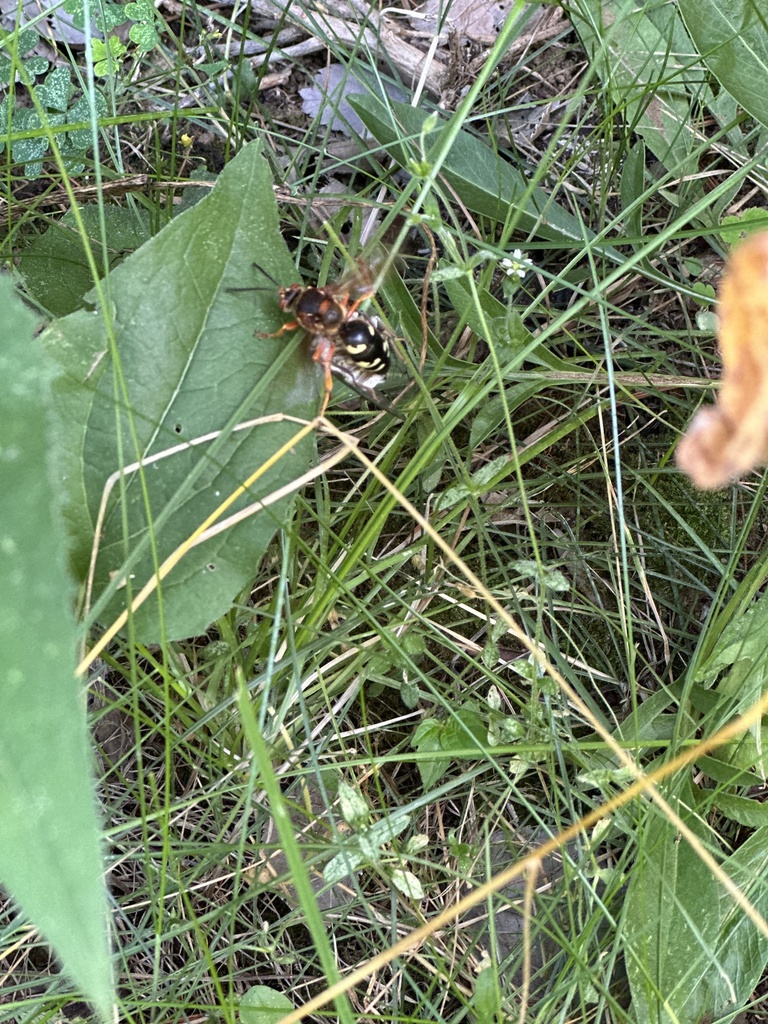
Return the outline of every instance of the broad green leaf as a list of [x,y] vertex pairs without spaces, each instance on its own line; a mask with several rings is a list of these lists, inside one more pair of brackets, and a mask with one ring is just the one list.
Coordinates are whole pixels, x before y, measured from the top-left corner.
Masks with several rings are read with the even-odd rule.
[[152,23],[148,22],[142,22],[131,27],[129,31],[129,37],[137,46],[141,52],[147,52],[154,48],[159,42],[159,37]]
[[[720,896],[722,926],[717,945],[722,972],[711,978],[711,1014],[713,1019],[724,1017],[744,1008],[752,996],[768,964],[768,941],[757,929],[741,908],[736,907],[730,894],[721,889]],[[727,872],[756,910],[765,918],[768,914],[768,828],[762,826],[723,863]]]
[[[161,564],[238,486],[297,434],[296,423],[271,422],[232,432],[232,426],[252,418],[285,413],[310,419],[318,407],[321,379],[300,337],[261,338],[255,333],[275,331],[283,323],[273,285],[252,267],[256,260],[279,281],[292,282],[296,276],[280,233],[271,177],[257,145],[251,145],[225,168],[212,194],[181,215],[109,275],[109,309],[113,316],[120,367],[113,364],[103,315],[81,310],[52,325],[43,338],[63,370],[56,391],[59,426],[61,482],[65,489],[74,563],[81,578],[86,577],[102,494],[110,474],[142,457],[144,473],[128,472],[112,491],[99,540],[94,593],[98,621],[109,624],[130,602],[131,598],[155,573],[152,545]],[[135,613],[135,627],[144,641],[197,634],[229,608],[234,597],[255,575],[269,540],[291,514],[291,497],[270,504],[191,550],[162,584],[162,624],[156,594]],[[251,506],[301,477],[308,465],[313,445],[307,441],[290,449],[226,514]],[[231,294],[230,288],[255,285],[262,290]],[[207,434],[220,435],[192,447],[184,444]],[[146,462],[172,448],[173,455]]]
[[763,784],[763,780],[757,774],[736,768],[731,764],[711,756],[699,756],[696,761],[696,767],[705,773],[709,778],[726,786],[759,786]]
[[355,840],[345,844],[343,850],[329,861],[323,870],[323,880],[329,886],[335,885],[352,875],[365,862],[366,858],[360,850]]
[[[22,276],[28,293],[53,315],[64,316],[80,308],[85,294],[91,289],[93,282],[82,239],[77,230],[74,214],[70,211],[22,249],[18,259],[18,269]],[[112,205],[103,209],[107,249],[115,263],[126,253],[136,249],[150,237],[148,219],[143,212]],[[93,250],[98,253],[97,266],[101,264],[99,242],[102,223],[98,206],[81,208],[80,214]]]
[[344,843],[341,851],[330,860],[323,871],[324,881],[330,886],[351,875],[360,865],[376,863],[381,859],[381,850],[384,845],[390,842],[409,826],[410,820],[406,815],[395,817],[385,817],[362,830],[351,835]]
[[632,0],[583,0],[579,6],[581,18],[574,11],[573,22],[604,86],[617,106],[623,111],[626,124],[640,136],[664,167],[676,174],[692,173],[697,170],[697,158],[692,153],[695,139],[691,127],[691,108],[697,101],[704,82],[704,76],[690,41],[680,21],[674,4],[637,4]]
[[291,1000],[284,994],[267,986],[259,985],[250,988],[243,996],[240,1003],[240,1018],[241,1024],[276,1024],[283,1017],[295,1008]]
[[727,686],[729,691],[741,690],[748,677],[756,670],[762,671],[768,660],[768,595],[763,595],[742,613],[732,618],[717,639],[716,645],[705,662],[696,673],[695,679],[710,687],[725,668],[730,669]]
[[[106,2],[108,0],[103,0],[98,4],[89,3],[89,15],[94,19],[99,31],[105,34],[113,28],[124,23],[127,17],[122,4]],[[82,29],[85,23],[85,0],[65,0],[63,8],[71,17],[72,23]]]
[[18,33],[1,31],[0,38],[3,44],[3,51],[7,53],[15,52],[19,56],[27,53],[37,45],[39,37],[34,29],[21,29]]
[[3,45],[0,55],[0,83],[9,83],[13,72],[16,81],[20,81],[19,63],[23,65],[25,76],[27,80],[45,72],[49,66],[49,61],[44,58],[34,56],[21,60],[21,56],[38,45],[39,38],[37,33],[32,29],[25,29],[18,32],[6,32],[0,29],[0,41]]
[[127,52],[127,48],[117,36],[110,36],[107,44],[98,39],[92,39],[92,52],[94,64],[94,74],[98,76],[109,76],[117,73],[120,68],[120,62]]
[[679,9],[699,53],[709,69],[721,85],[746,110],[762,124],[768,126],[768,23],[764,4],[756,0],[679,0]]
[[501,1019],[501,994],[497,969],[491,966],[483,968],[475,979],[474,988],[471,999],[471,1005],[475,1015],[475,1019],[479,1022],[489,1022]]
[[160,42],[154,26],[155,20],[155,11],[152,3],[147,0],[138,0],[124,5],[124,12],[127,17],[136,23],[129,29],[129,36],[132,41],[137,44],[140,50],[147,52]]
[[109,1015],[113,994],[107,934],[106,900],[84,707],[74,673],[78,634],[72,611],[74,590],[65,570],[65,539],[58,512],[59,495],[50,478],[50,437],[45,413],[49,404],[52,369],[33,333],[33,317],[14,296],[8,277],[0,279],[0,306],[3,310],[3,344],[0,353],[0,410],[3,426],[0,442],[0,577],[3,581],[0,637],[0,881],[53,946],[68,975],[105,1018]]
[[768,807],[764,802],[732,794],[718,792],[712,799],[719,812],[732,821],[749,828],[758,828],[768,826]]
[[345,822],[352,827],[356,829],[362,828],[369,822],[371,814],[370,805],[358,788],[354,787],[341,780],[338,786],[338,795],[340,811]]
[[[90,148],[93,140],[90,127],[67,132],[64,141],[59,143],[62,153],[83,152]],[[90,121],[92,117],[90,99],[83,95],[67,110],[66,119],[67,124],[77,124]],[[107,113],[107,101],[102,93],[97,88],[93,94],[93,103],[96,119],[104,118]]]
[[[19,162],[25,162],[25,176],[35,179],[39,174],[42,166],[38,159],[44,156],[48,148],[48,139],[43,137],[16,139],[12,145],[13,160]],[[14,110],[12,117],[12,128],[13,132],[35,131],[41,127],[41,121],[36,111],[30,108]],[[53,124],[62,122],[62,115],[51,115],[48,120]]]
[[443,724],[435,719],[426,718],[422,721],[416,729],[411,740],[411,745],[422,756],[417,763],[423,788],[426,791],[444,775],[448,768],[448,763],[444,757],[429,757],[430,754],[436,754],[442,750],[441,739]]
[[66,111],[70,97],[73,91],[70,68],[64,66],[55,68],[48,74],[44,83],[38,87],[37,94],[40,104],[44,109],[62,112]]
[[[762,724],[755,724],[746,732],[719,747],[716,752],[719,759],[728,763],[736,769],[752,770],[759,774],[762,785],[768,777],[768,725]],[[729,712],[732,705],[728,705]]]
[[[768,684],[768,595],[763,595],[741,614],[732,618],[724,628],[709,656],[694,677],[708,687],[716,686],[720,719],[709,722],[715,729],[723,720],[744,712],[762,698]],[[742,768],[758,766],[764,777],[768,772],[766,738],[768,738],[768,729],[755,722],[747,734],[732,741],[720,749],[718,756]]]
[[[713,992],[719,989],[722,951],[717,940],[721,928],[720,887],[698,856],[656,808],[651,808],[638,840],[638,855],[627,894],[623,945],[626,952],[626,967],[632,995],[633,1020],[639,1024],[696,1023],[712,1012]],[[693,788],[687,778],[678,799],[673,805],[692,830],[707,844],[711,844],[711,835],[688,809],[694,804]]]
[[[651,878],[653,863],[642,873],[658,893],[667,888],[667,906],[650,906],[646,933],[657,929],[666,942],[666,955],[657,978],[655,1000],[649,1004],[638,998],[638,957],[627,958],[628,972],[633,994],[633,1008],[638,1022],[700,1024],[701,1020],[733,1019],[749,1003],[768,963],[768,942],[725,889],[718,885],[713,892],[711,877],[697,857],[692,863],[684,841],[679,842],[671,825],[661,845],[667,856],[655,864],[660,874],[656,885]],[[722,866],[761,916],[768,914],[768,828],[761,826]],[[639,908],[633,904],[643,886],[635,883],[641,873],[637,867],[628,893],[630,921],[625,948],[638,952],[635,916]],[[667,886],[676,874],[674,887]]]
[[393,840],[407,828],[410,820],[406,814],[394,814],[391,816],[383,817],[356,834],[364,855],[375,861],[382,847]]
[[723,216],[720,222],[720,236],[725,244],[732,246],[752,233],[766,228],[766,210],[760,206],[743,209],[739,214]]
[[669,705],[673,702],[667,689],[652,694],[648,701],[639,704],[615,731],[614,735],[618,742],[641,743],[654,743],[660,740],[670,740],[675,734],[675,730],[681,727],[680,714],[677,710],[669,711]]
[[[422,784],[425,790],[435,785],[440,778],[456,763],[456,757],[446,757],[445,754],[454,752],[463,758],[467,758],[467,751],[476,748],[479,757],[487,745],[487,729],[484,719],[470,708],[464,707],[457,709],[451,717],[443,721],[429,718],[422,721],[416,730],[411,740],[411,746],[415,748],[423,758],[418,763]],[[438,752],[442,755],[435,758],[429,758],[429,754]]]
[[417,901],[422,900],[425,894],[423,888],[419,879],[413,872],[402,869],[394,869],[391,874],[391,879],[394,886],[408,898]]
[[538,587],[557,593],[566,593],[571,590],[571,586],[564,574],[560,570],[542,566],[533,559],[521,559],[513,562],[511,567],[522,577],[534,580]]
[[459,708],[446,721],[441,736],[441,748],[445,751],[454,751],[459,755],[467,756],[466,751],[477,751],[477,756],[481,755],[487,744],[487,730],[485,720],[476,712],[468,708]]

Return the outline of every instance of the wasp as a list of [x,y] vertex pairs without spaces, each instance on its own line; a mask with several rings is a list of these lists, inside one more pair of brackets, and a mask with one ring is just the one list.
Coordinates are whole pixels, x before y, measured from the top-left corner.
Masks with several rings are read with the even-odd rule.
[[264,268],[255,263],[256,268],[276,286],[280,311],[294,316],[276,332],[260,337],[277,337],[288,331],[302,329],[309,335],[311,356],[324,370],[324,396],[320,412],[326,409],[332,390],[332,378],[336,376],[355,387],[371,392],[386,376],[390,363],[390,345],[385,335],[368,315],[357,308],[374,294],[372,271],[359,261],[356,272],[336,284],[309,287],[299,284],[280,286]]

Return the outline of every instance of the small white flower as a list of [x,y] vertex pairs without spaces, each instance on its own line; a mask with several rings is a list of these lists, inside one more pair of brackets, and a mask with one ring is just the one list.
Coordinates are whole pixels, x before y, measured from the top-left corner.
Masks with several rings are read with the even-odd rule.
[[505,257],[500,262],[500,267],[509,277],[516,276],[523,279],[533,265],[532,260],[524,253],[519,249],[515,249],[512,253],[511,257]]

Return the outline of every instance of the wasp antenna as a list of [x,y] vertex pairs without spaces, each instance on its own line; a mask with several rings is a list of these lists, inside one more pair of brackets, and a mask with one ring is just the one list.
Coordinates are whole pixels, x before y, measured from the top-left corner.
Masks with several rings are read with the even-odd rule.
[[259,263],[254,261],[252,265],[256,269],[271,282],[275,287],[279,288],[280,286],[278,281]]
[[[259,291],[272,291],[272,289],[264,286],[244,286],[242,287],[234,287],[225,289],[229,293],[233,293]],[[268,279],[274,287],[279,289],[280,286],[276,279],[261,265],[253,261],[252,266]]]

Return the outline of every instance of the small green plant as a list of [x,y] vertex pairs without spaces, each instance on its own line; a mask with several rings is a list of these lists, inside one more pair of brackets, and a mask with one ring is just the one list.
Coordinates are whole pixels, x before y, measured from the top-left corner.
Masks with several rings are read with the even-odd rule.
[[[91,50],[94,63],[94,75],[104,77],[116,74],[122,61],[130,50],[117,35],[110,34],[114,29],[128,21],[134,22],[129,30],[129,38],[134,44],[139,55],[146,53],[156,47],[160,41],[156,25],[158,16],[150,0],[139,0],[123,5],[111,3],[100,4],[95,14],[95,22],[98,33],[105,38],[93,37]],[[70,16],[74,26],[83,30],[86,16],[84,0],[67,0],[63,8]],[[94,9],[90,8],[90,16],[94,18]]]
[[159,42],[158,34],[155,26],[157,15],[154,7],[150,0],[136,0],[138,1],[126,4],[124,10],[126,16],[134,23],[129,31],[129,36],[141,52],[146,52],[154,48]]
[[106,43],[98,39],[94,39],[92,43],[92,52],[94,63],[94,75],[104,77],[117,73],[120,62],[129,50],[117,35],[109,36]]
[[[74,85],[70,68],[63,66],[48,71],[49,61],[36,56],[22,57],[37,44],[38,36],[33,30],[23,30],[16,35],[9,33],[2,40],[7,51],[12,48],[13,56],[0,57],[0,86],[5,88],[6,94],[0,101],[0,124],[5,125],[5,132],[12,140],[11,151],[14,162],[24,163],[24,175],[32,180],[42,173],[42,162],[50,147],[49,132],[55,132],[59,150],[64,160],[64,166],[71,173],[80,173],[85,165],[85,155],[91,143],[91,131],[86,125],[90,115],[89,103]],[[12,83],[20,81],[33,88],[37,103],[35,107],[21,106],[12,90]],[[107,110],[106,99],[95,90],[94,103],[98,117],[104,116]],[[48,72],[43,82],[35,85],[34,78]],[[0,141],[0,154],[5,148],[6,142]],[[69,125],[78,127],[67,130]]]

